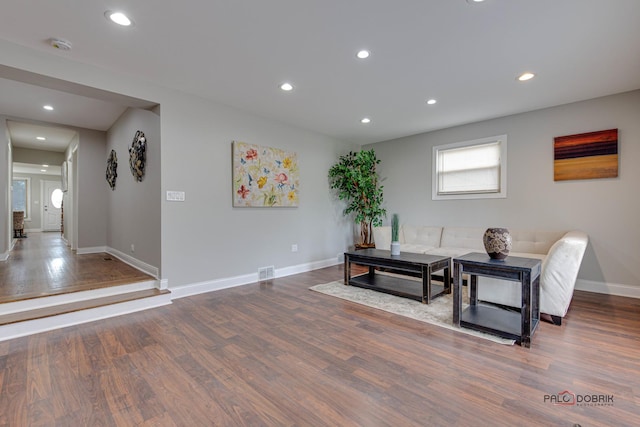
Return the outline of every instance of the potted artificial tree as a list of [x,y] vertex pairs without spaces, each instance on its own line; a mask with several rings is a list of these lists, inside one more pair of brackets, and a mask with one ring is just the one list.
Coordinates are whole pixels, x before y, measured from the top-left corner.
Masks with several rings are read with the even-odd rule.
[[391,236],[392,238],[390,250],[392,255],[400,255],[399,229],[399,219],[397,214],[393,214],[391,222]]
[[375,153],[373,149],[353,152],[339,157],[339,161],[329,169],[329,177],[330,187],[337,191],[338,199],[347,201],[347,206],[344,210],[345,215],[353,214],[355,223],[360,225],[360,242],[356,244],[356,248],[365,248],[376,247],[372,240],[372,226],[380,226],[386,214],[386,210],[382,208],[383,197],[382,186],[380,185],[376,167],[380,162],[376,157]]

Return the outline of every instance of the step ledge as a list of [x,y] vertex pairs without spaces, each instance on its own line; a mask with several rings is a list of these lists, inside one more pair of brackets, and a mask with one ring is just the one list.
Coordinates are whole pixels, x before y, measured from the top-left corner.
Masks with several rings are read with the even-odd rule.
[[170,293],[165,293],[160,295],[96,307],[67,313],[0,326],[0,341],[12,339],[71,326],[119,316],[171,304],[172,302]]
[[133,292],[157,288],[158,284],[156,280],[148,280],[129,284],[107,287],[48,296],[36,297],[18,301],[4,303],[0,304],[2,314],[12,314],[26,311],[30,311],[59,305],[89,300]]

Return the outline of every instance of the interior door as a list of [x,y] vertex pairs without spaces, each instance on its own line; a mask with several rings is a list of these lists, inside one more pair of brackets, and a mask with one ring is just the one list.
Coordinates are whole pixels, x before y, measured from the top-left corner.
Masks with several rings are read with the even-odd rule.
[[45,181],[44,185],[43,216],[43,222],[42,227],[43,231],[61,231],[61,220],[63,193],[61,187],[62,187],[61,182],[51,181]]

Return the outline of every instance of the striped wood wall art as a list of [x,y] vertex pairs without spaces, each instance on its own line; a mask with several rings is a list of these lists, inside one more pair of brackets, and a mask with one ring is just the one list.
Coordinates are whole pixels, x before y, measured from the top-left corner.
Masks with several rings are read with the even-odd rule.
[[618,177],[618,129],[611,129],[601,131],[564,136],[554,138],[554,181],[604,178]]

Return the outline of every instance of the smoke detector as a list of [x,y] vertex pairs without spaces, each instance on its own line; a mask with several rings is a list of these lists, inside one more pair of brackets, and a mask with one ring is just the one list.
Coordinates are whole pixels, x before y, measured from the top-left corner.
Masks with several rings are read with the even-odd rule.
[[52,38],[49,40],[52,47],[62,50],[67,51],[71,50],[72,46],[72,45],[69,41],[57,38]]

